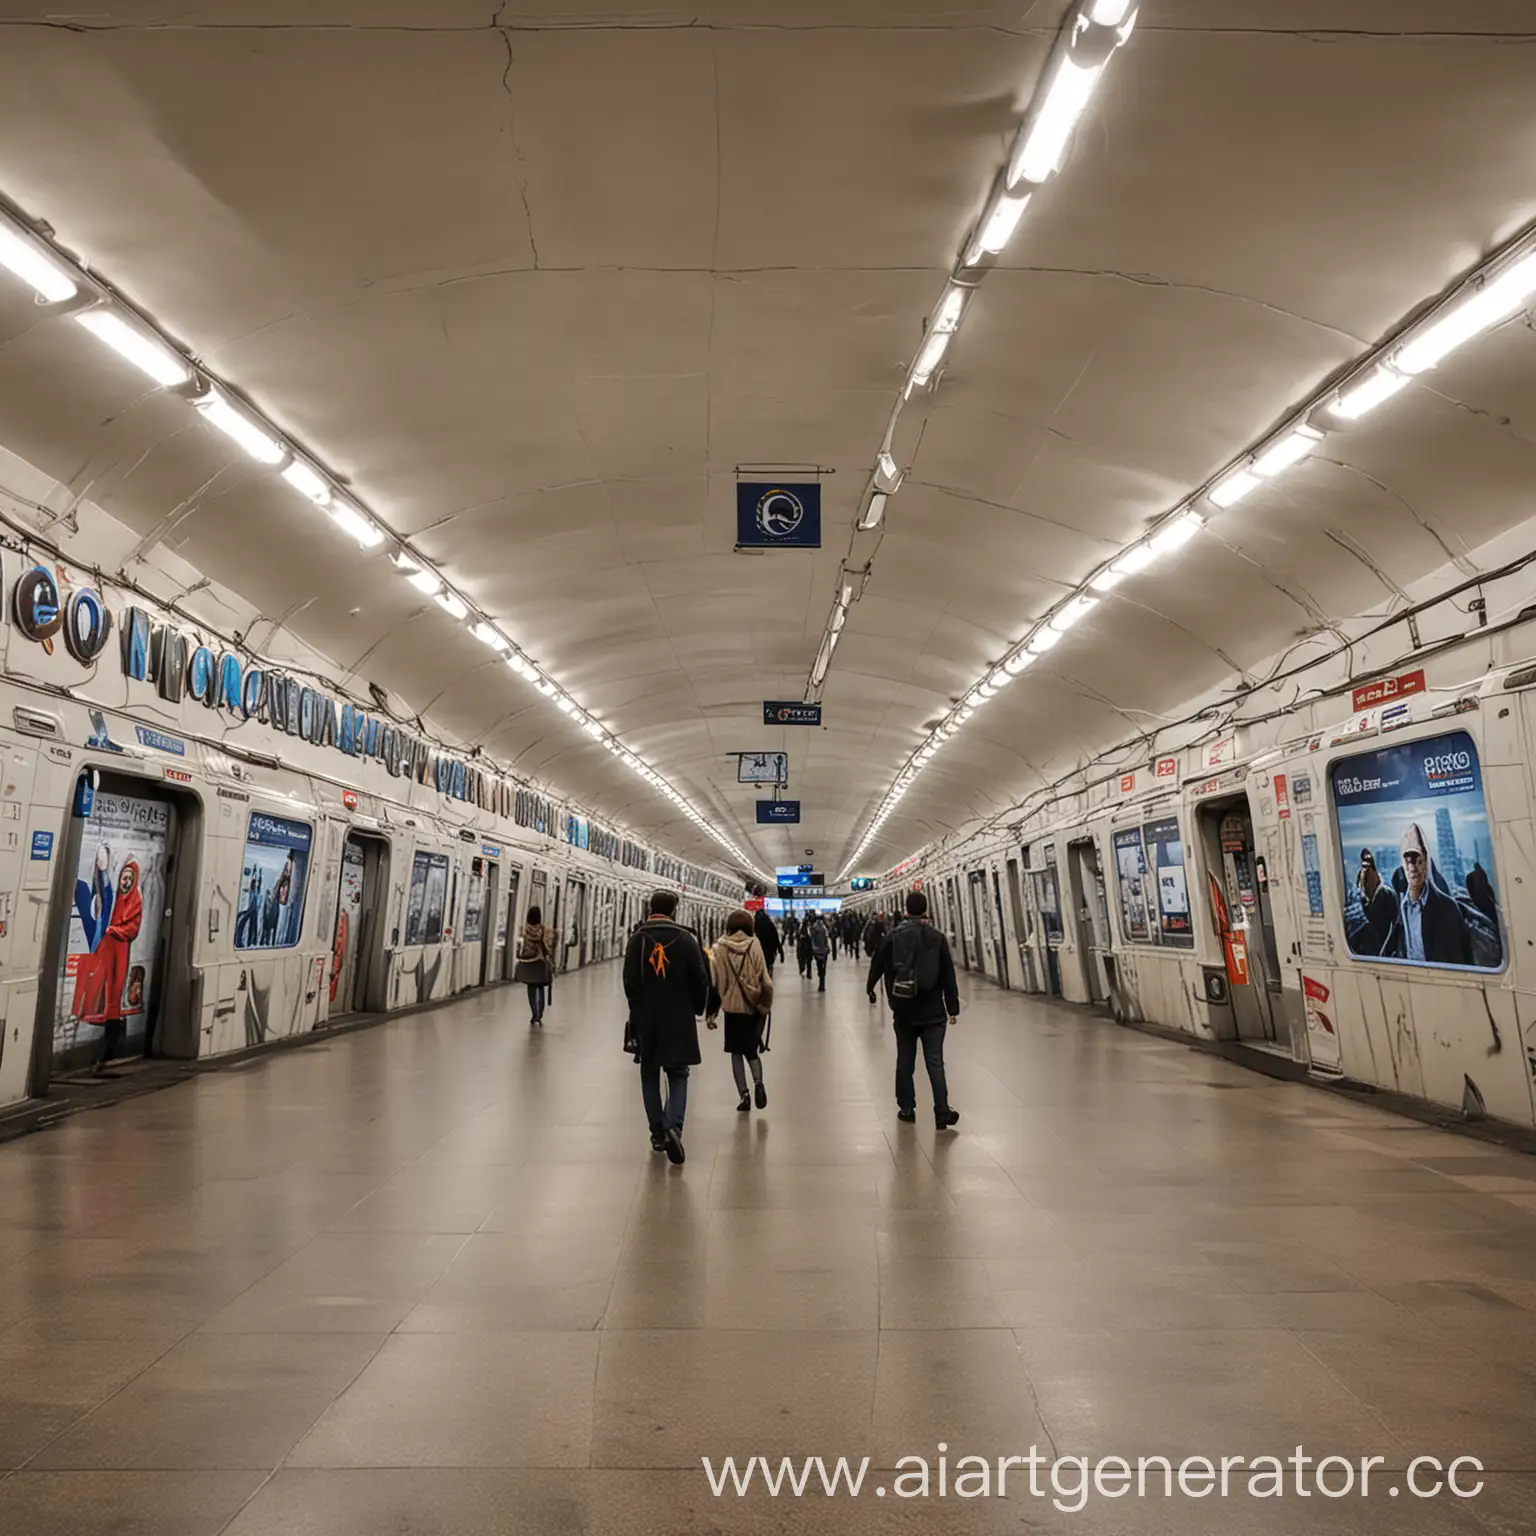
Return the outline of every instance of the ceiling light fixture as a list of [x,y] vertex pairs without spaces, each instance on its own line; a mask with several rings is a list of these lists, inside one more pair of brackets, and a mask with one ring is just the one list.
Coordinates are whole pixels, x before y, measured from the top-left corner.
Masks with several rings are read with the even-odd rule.
[[326,509],[332,520],[364,549],[375,549],[384,542],[384,532],[362,510],[345,498],[333,494]]
[[29,232],[0,215],[0,264],[31,287],[40,299],[49,302],[62,302],[73,298],[79,290],[76,282],[63,264],[55,258],[45,245]]
[[468,607],[457,595],[450,590],[444,590],[436,594],[435,600],[452,619],[463,620],[468,615]]
[[317,505],[323,507],[327,506],[331,499],[331,490],[327,481],[311,465],[295,457],[281,470],[282,478],[303,495]]
[[985,257],[998,255],[1004,250],[1014,234],[1031,199],[1032,193],[1015,194],[1003,188],[998,191],[987,215],[966,256],[966,265],[973,266]]
[[1211,501],[1219,507],[1227,508],[1239,502],[1260,485],[1259,479],[1246,468],[1238,468],[1227,473],[1213,485],[1208,494]]
[[871,494],[866,511],[860,521],[859,526],[862,530],[869,530],[879,525],[883,517],[888,497],[886,493],[876,491]]
[[1256,457],[1252,465],[1253,474],[1266,479],[1274,477],[1308,457],[1324,439],[1325,433],[1302,423],[1277,439]]
[[1522,310],[1536,292],[1536,252],[1527,253],[1502,270],[1477,275],[1415,331],[1391,359],[1399,372],[1413,376],[1433,368],[1455,349]]
[[1033,116],[1019,143],[1009,168],[1007,182],[1010,189],[1023,180],[1039,185],[1046,181],[1058,168],[1073,129],[1086,106],[1103,71],[1103,63],[1078,64],[1066,53],[1057,63],[1043,102]]
[[270,434],[243,408],[217,388],[194,400],[193,404],[208,423],[238,446],[250,457],[266,465],[277,465],[287,456],[284,444]]
[[193,377],[192,370],[185,360],[162,341],[108,308],[100,307],[83,311],[73,316],[76,322],[96,336],[99,340],[158,384],[167,388],[187,385]]
[[1407,376],[1397,373],[1383,362],[1358,375],[1343,388],[1330,408],[1335,415],[1346,420],[1358,420],[1405,388],[1410,381]]

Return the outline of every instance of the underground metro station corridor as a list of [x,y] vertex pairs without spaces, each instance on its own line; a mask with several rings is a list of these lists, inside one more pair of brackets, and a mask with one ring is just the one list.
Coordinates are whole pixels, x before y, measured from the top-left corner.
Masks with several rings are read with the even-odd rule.
[[[543,1033],[530,1033],[519,989],[506,988],[190,1081],[0,1147],[0,1530],[19,1533],[438,1533],[941,1530],[1508,1532],[1528,1530],[1536,1508],[1536,1161],[1225,1063],[1067,1007],[1022,1000],[962,977],[968,1003],[948,1049],[959,1132],[935,1138],[921,1074],[917,1125],[895,1121],[889,1030],[847,959],[833,963],[824,997],[782,966],[765,1112],[740,1115],[717,1035],[694,1075],[682,1169],[648,1153],[634,1070],[622,1054],[616,965],[561,980]],[[1070,1516],[1037,1499],[713,1498],[701,1457],[867,1456],[878,1471],[943,1443],[952,1454],[1141,1455],[1379,1455],[1389,1472],[1418,1455],[1476,1455],[1488,1470],[1478,1499],[1093,1500]]]

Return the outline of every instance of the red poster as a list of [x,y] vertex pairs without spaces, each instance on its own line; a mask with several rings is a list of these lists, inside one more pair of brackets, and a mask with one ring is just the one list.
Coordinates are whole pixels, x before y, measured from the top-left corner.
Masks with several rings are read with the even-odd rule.
[[1282,820],[1290,818],[1290,809],[1287,776],[1283,774],[1276,774],[1273,780],[1278,817]]
[[1156,760],[1154,773],[1157,778],[1166,778],[1177,777],[1177,758],[1167,755]]
[[1419,669],[1389,679],[1380,679],[1354,688],[1352,695],[1352,711],[1359,712],[1379,704],[1425,691],[1426,685],[1425,671]]
[[1120,780],[1120,793],[1128,793],[1134,791],[1136,782],[1136,777],[1134,773],[1129,773],[1122,776]]

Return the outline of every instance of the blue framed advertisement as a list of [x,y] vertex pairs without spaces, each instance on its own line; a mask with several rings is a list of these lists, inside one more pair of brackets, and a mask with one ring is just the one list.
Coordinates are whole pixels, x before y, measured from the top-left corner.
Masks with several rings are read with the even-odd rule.
[[234,935],[234,947],[239,950],[293,947],[300,938],[313,832],[309,824],[256,811],[249,817]]
[[1439,968],[1500,971],[1505,963],[1492,845],[1476,743],[1466,731],[1456,732],[1357,754],[1334,762],[1331,768],[1333,808],[1343,866],[1345,936],[1351,957]]

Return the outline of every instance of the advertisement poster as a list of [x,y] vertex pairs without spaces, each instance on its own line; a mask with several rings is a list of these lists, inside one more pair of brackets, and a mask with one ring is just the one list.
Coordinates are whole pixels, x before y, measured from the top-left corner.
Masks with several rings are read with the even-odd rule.
[[441,943],[443,935],[443,921],[448,885],[448,859],[446,854],[418,851],[414,856],[407,906],[405,945]]
[[463,939],[467,942],[479,941],[482,936],[482,915],[484,882],[483,875],[472,870],[468,878],[463,927]]
[[1177,817],[1168,817],[1146,824],[1143,831],[1149,862],[1156,878],[1160,929],[1163,941],[1178,944],[1193,944],[1193,934],[1184,855]]
[[1334,812],[1343,858],[1346,939],[1352,956],[1412,965],[1499,971],[1504,963],[1497,884],[1477,749],[1469,733],[1457,732],[1351,756],[1331,766]]
[[54,1056],[102,1040],[106,1021],[124,1021],[123,1042],[142,1051],[165,902],[170,821],[167,803],[120,794],[97,792],[82,830],[54,1035]]
[[1129,941],[1146,941],[1150,936],[1147,893],[1147,870],[1141,828],[1131,828],[1115,832],[1113,840],[1125,937]]
[[313,832],[309,824],[254,811],[250,817],[243,861],[234,942],[236,950],[290,948],[299,941]]
[[351,978],[355,963],[362,909],[365,856],[363,850],[355,841],[345,843],[342,860],[338,912],[333,945],[332,967],[329,991],[330,1001],[335,1004],[339,994],[345,1007],[351,1000]]

